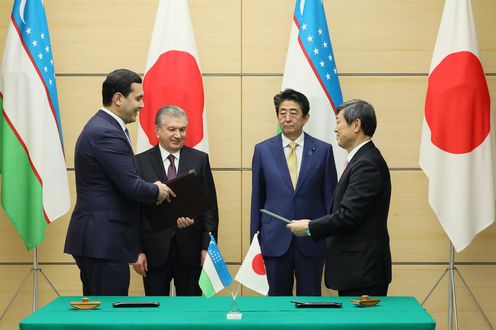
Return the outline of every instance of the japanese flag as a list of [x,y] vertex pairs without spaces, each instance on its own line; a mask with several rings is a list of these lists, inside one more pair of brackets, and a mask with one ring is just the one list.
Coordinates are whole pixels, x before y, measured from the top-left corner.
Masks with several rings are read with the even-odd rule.
[[265,267],[258,239],[258,233],[256,233],[253,238],[252,242],[245,258],[235,278],[236,281],[249,288],[263,295],[267,295],[269,288]]

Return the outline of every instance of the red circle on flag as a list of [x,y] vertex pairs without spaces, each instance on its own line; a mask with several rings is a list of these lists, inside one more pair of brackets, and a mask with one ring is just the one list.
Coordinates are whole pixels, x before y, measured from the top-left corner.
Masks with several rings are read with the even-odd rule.
[[195,58],[190,54],[186,52],[173,50],[162,54],[146,74],[143,82],[144,96],[143,100],[144,104],[144,108],[139,113],[140,123],[151,145],[157,145],[158,139],[155,134],[154,124],[156,114],[159,108],[165,105],[176,105],[182,108],[188,114],[188,122],[187,133],[185,144],[192,147],[198,144],[203,138],[203,126],[204,92],[201,74]]
[[262,255],[263,254],[259,253],[253,258],[252,263],[252,267],[254,272],[259,275],[265,275],[266,273],[266,272]]
[[442,60],[429,77],[425,108],[425,117],[431,132],[431,140],[434,145],[447,152],[455,154],[461,154],[470,152],[481,144],[489,134],[490,128],[490,97],[483,69],[478,58],[471,52],[464,51],[451,54]]

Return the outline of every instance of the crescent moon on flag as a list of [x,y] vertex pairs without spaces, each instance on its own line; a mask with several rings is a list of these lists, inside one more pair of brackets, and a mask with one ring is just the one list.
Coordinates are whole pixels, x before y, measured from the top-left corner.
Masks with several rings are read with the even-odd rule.
[[24,9],[26,4],[26,0],[21,0],[19,11],[20,11],[20,17],[23,23],[26,23],[24,19]]

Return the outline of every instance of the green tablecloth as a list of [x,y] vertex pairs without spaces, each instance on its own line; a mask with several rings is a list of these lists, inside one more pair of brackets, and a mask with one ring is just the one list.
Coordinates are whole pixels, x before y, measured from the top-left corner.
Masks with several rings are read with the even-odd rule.
[[[64,297],[58,298],[20,322],[20,330],[121,329],[119,330],[142,329],[194,329],[198,330],[215,329],[297,329],[301,330],[320,329],[365,329],[369,330],[404,329],[435,329],[435,322],[413,297],[384,297],[377,306],[364,308],[354,305],[346,297],[238,297],[237,301],[242,313],[242,320],[226,320],[226,313],[232,301],[231,297],[213,297],[209,299],[201,297],[90,297],[90,300],[101,300],[102,304],[97,310],[75,310],[70,306],[69,301],[80,301],[81,297]],[[310,301],[333,301],[344,303],[341,309],[306,309],[296,308],[289,300]],[[112,301],[160,301],[160,308],[112,308]]]

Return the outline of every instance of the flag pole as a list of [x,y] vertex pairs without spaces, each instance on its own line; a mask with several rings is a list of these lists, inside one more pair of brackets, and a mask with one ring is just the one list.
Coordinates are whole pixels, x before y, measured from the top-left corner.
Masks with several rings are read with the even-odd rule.
[[33,312],[35,312],[38,308],[38,270],[39,272],[38,263],[38,245],[36,245],[33,250],[33,269],[32,267],[33,275]]
[[455,272],[462,282],[480,311],[491,330],[495,330],[491,323],[489,319],[478,302],[475,296],[466,282],[463,278],[461,274],[456,267],[454,262],[454,258],[455,250],[453,245],[450,241],[450,256],[449,265],[444,271],[427,295],[421,303],[422,307],[428,300],[431,295],[435,290],[438,286],[445,275],[449,273],[448,301],[448,329],[451,330],[453,329],[453,320],[455,323],[455,329],[458,329],[458,320],[456,300],[455,279]]
[[28,272],[24,278],[11,299],[7,305],[7,306],[0,316],[0,322],[1,322],[16,299],[21,291],[24,287],[31,273],[33,273],[33,313],[38,309],[39,296],[38,298],[38,271],[42,275],[55,293],[59,298],[60,294],[39,266],[38,263],[38,245],[36,245],[33,250],[33,266]]

